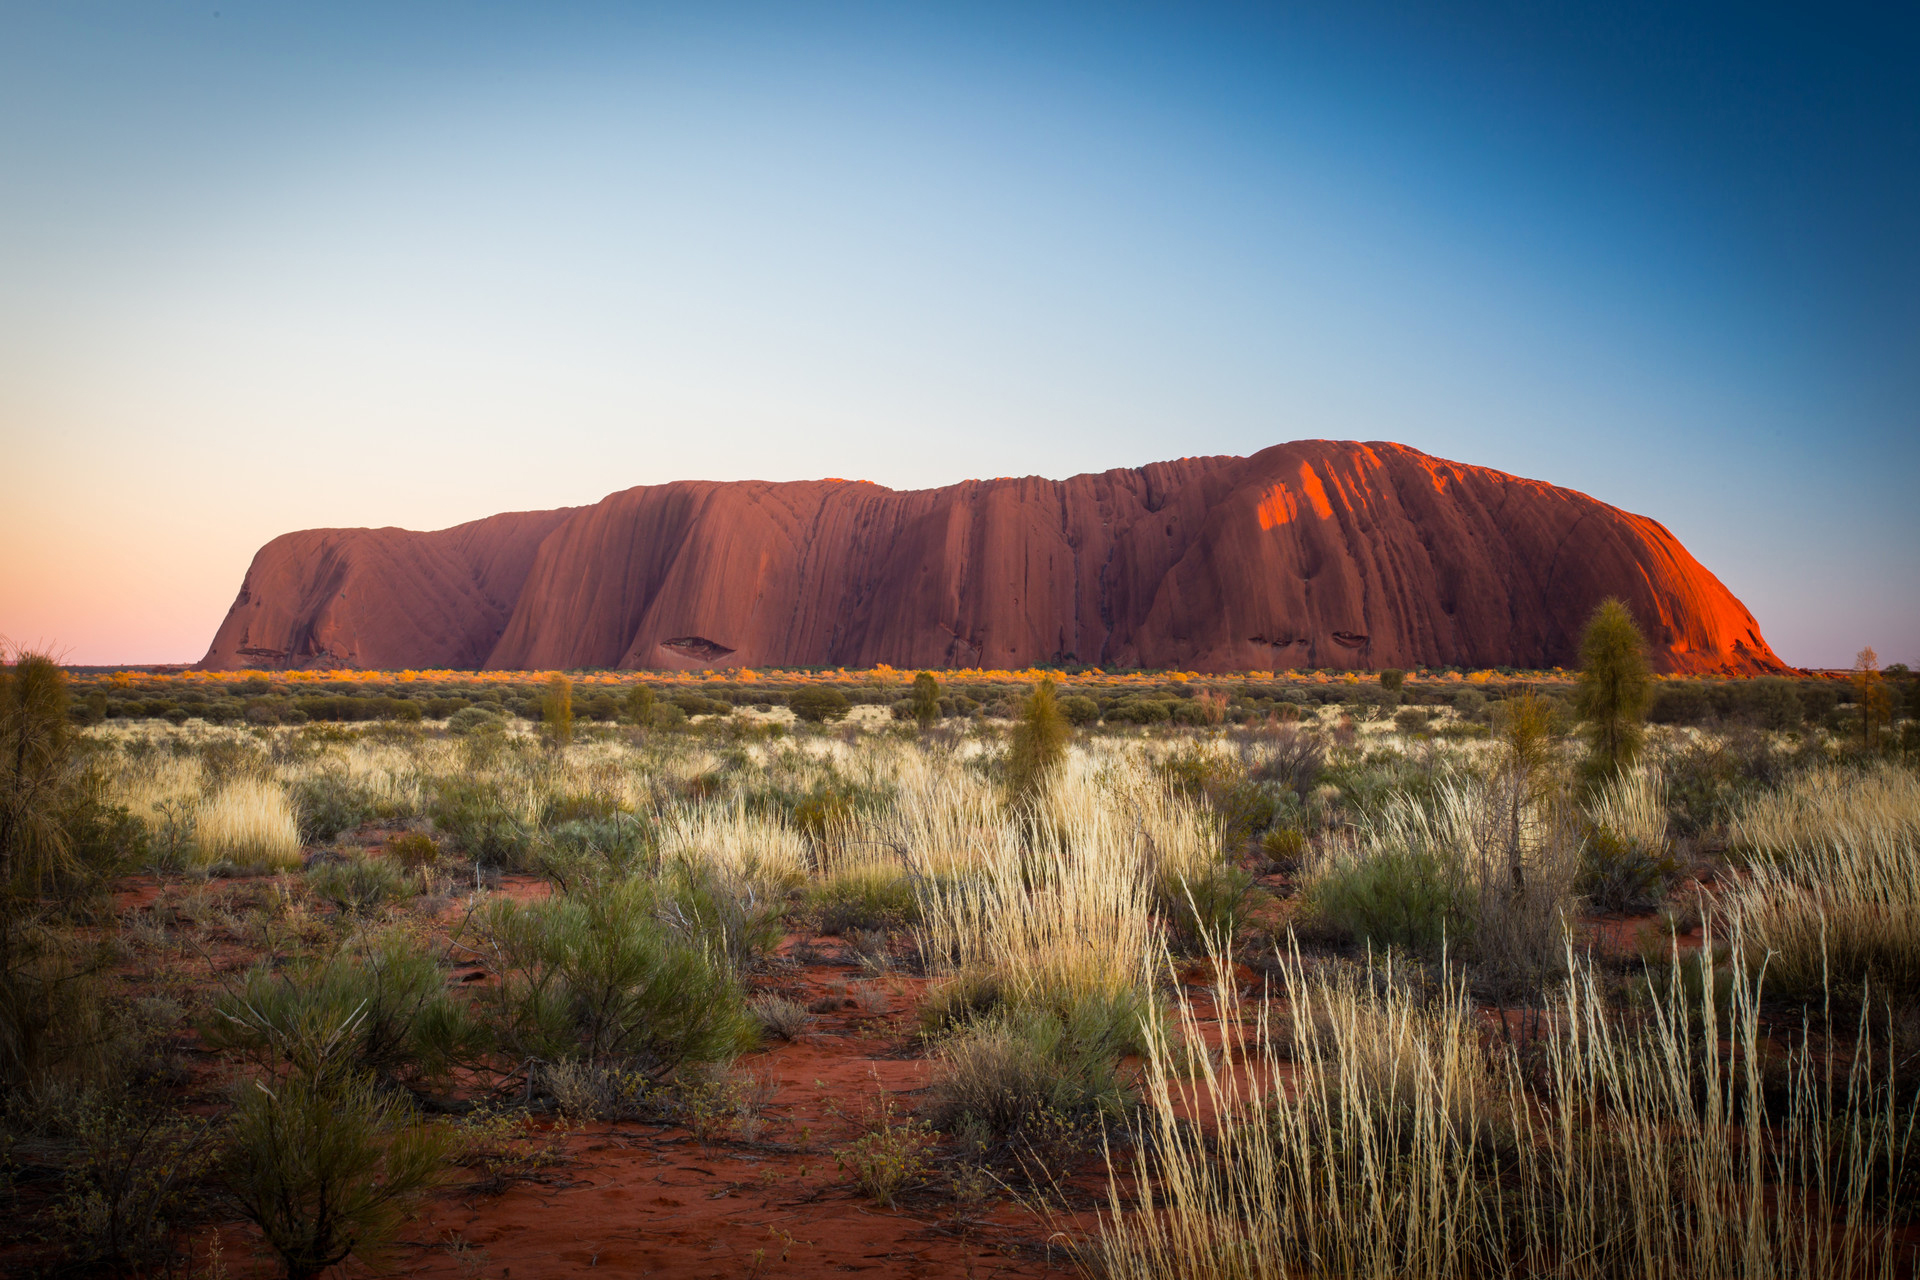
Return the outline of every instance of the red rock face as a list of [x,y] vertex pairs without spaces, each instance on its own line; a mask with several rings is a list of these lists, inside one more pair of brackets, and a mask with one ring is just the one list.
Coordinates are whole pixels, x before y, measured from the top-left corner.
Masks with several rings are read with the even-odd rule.
[[1555,486],[1443,460],[1391,443],[1298,441],[1245,457],[1196,458],[1067,479],[999,479],[903,493],[862,482],[684,482],[628,489],[587,508],[503,515],[442,531],[322,530],[285,535],[261,549],[203,667],[527,668],[763,666],[1023,667],[1047,661],[1195,670],[1574,665],[1585,619],[1608,594],[1625,599],[1647,635],[1656,667],[1665,671],[1754,673],[1783,670],[1748,611],[1659,524]]

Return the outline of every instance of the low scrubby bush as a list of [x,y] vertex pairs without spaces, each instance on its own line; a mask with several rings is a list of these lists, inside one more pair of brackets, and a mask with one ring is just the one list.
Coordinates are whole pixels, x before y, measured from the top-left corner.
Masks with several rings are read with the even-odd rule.
[[1447,939],[1458,943],[1470,928],[1466,888],[1457,872],[1427,851],[1400,848],[1338,856],[1315,876],[1305,896],[1305,912],[1316,925],[1335,935],[1375,949],[1401,948],[1417,952],[1436,952]]
[[525,865],[532,843],[532,832],[517,812],[506,803],[497,788],[484,782],[461,779],[443,779],[429,812],[435,825],[452,839],[461,851],[476,862],[514,870]]
[[681,864],[662,877],[657,887],[659,898],[658,917],[668,923],[685,941],[729,966],[735,974],[745,974],[779,943],[784,931],[783,904],[761,894],[751,884],[707,868]]
[[503,731],[511,719],[511,715],[495,704],[483,703],[464,707],[449,716],[447,724],[448,733],[464,736],[481,731]]
[[879,868],[845,871],[811,886],[803,914],[817,933],[841,936],[854,929],[890,931],[908,927],[919,919],[918,902],[910,880],[897,869]]
[[606,818],[584,818],[563,822],[542,833],[536,842],[533,863],[540,874],[566,889],[599,882],[617,880],[652,869],[658,851],[651,827],[630,814],[616,812]]
[[325,844],[373,819],[376,813],[376,802],[370,790],[344,773],[324,773],[293,784],[291,796],[302,840],[309,844]]
[[1172,720],[1172,704],[1166,700],[1135,697],[1129,696],[1118,700],[1106,708],[1102,717],[1107,723],[1143,725],[1165,724]]
[[812,1021],[812,1016],[804,1006],[796,1001],[775,995],[756,997],[750,1004],[750,1013],[763,1034],[787,1041],[795,1041]]
[[1157,887],[1158,909],[1168,925],[1173,943],[1184,952],[1198,951],[1211,939],[1232,939],[1239,925],[1254,888],[1254,876],[1237,866],[1218,864],[1196,874],[1168,877]]
[[270,1082],[240,1089],[232,1126],[225,1181],[236,1203],[282,1261],[288,1280],[311,1280],[349,1256],[376,1262],[418,1199],[444,1179],[444,1164],[451,1145],[443,1129],[418,1121],[404,1096],[380,1089],[368,1075],[333,1068],[314,1073],[296,1071]]
[[267,963],[252,969],[238,988],[219,997],[201,1035],[211,1047],[253,1054],[268,1062],[290,1061],[304,1069],[316,1069],[312,1046],[327,1043],[330,1057],[384,1080],[418,1081],[438,1078],[455,1065],[477,1059],[487,1046],[484,1034],[462,1003],[447,993],[445,967],[431,951],[404,932],[392,931],[363,940],[336,954],[278,969]]
[[948,1131],[965,1129],[988,1137],[1018,1154],[1062,1155],[1058,1148],[1075,1135],[1096,1135],[1100,1125],[1123,1117],[1130,1095],[1119,1066],[1122,1058],[1141,1049],[1143,1007],[1134,1000],[1111,1002],[1089,997],[1061,1011],[1008,1005],[960,1026],[938,1047],[938,1070],[928,1113],[937,1128]]
[[1100,706],[1094,699],[1081,695],[1069,695],[1059,699],[1060,711],[1074,727],[1083,727],[1096,723],[1100,718]]
[[658,1080],[685,1063],[727,1060],[751,1045],[754,1036],[739,987],[726,963],[659,920],[660,899],[652,884],[629,880],[524,903],[497,898],[475,913],[465,944],[498,978],[477,996],[505,1050],[518,1061],[576,1059],[621,1065]]
[[846,696],[834,688],[813,686],[799,689],[790,694],[787,700],[788,705],[798,719],[811,724],[844,719],[852,707]]
[[417,870],[433,866],[441,858],[441,851],[437,842],[429,835],[423,832],[411,832],[392,836],[386,843],[384,855],[399,866],[409,870]]
[[64,1166],[49,1218],[70,1264],[128,1272],[167,1264],[172,1253],[173,1237],[182,1220],[203,1209],[206,1197],[202,1182],[219,1155],[214,1122],[176,1112],[149,1101],[91,1088],[75,1092],[51,1091],[38,1100],[32,1123],[40,1147],[58,1153]]
[[689,717],[704,715],[725,717],[732,714],[734,708],[732,703],[722,699],[706,697],[693,694],[681,694],[672,698],[669,704],[678,708]]
[[357,855],[317,864],[306,873],[307,884],[314,894],[346,915],[369,915],[377,912],[389,902],[401,899],[407,892],[406,879],[399,866],[383,858]]
[[1601,824],[1588,827],[1582,846],[1580,870],[1574,887],[1594,909],[1605,912],[1635,912],[1649,910],[1660,903],[1679,866],[1667,851]]

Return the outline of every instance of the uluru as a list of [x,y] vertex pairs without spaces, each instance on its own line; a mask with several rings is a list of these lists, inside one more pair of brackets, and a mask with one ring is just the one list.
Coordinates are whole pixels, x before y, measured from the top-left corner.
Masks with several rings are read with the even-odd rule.
[[903,492],[856,480],[681,482],[627,488],[587,507],[502,514],[441,530],[319,529],[283,534],[259,550],[201,665],[206,668],[684,669],[717,666],[1025,667],[1050,663],[1223,672],[1290,668],[1549,667],[1574,664],[1583,623],[1603,597],[1624,599],[1646,633],[1654,666],[1662,672],[1752,674],[1784,670],[1747,609],[1660,524],[1566,488],[1438,458],[1395,443],[1311,440],[1276,445],[1247,457],[1195,457],[1056,480],[1006,477]]

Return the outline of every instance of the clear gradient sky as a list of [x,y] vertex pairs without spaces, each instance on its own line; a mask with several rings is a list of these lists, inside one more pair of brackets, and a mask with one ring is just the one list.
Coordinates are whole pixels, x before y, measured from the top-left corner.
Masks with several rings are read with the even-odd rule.
[[1057,476],[1311,437],[1383,439],[1579,489],[1664,523],[1750,607],[1789,663],[1847,666],[1861,644],[1920,667],[1920,6],[1592,5],[688,4],[14,3],[0,4],[0,635],[88,664],[199,659],[258,545],[282,531],[330,524],[436,528],[504,510],[589,503],[626,486],[680,479],[856,477],[907,488],[1010,473]]

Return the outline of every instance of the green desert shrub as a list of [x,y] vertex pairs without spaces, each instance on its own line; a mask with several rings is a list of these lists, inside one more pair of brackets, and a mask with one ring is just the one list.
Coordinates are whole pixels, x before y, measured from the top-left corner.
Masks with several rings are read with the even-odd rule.
[[937,1129],[986,1135],[1000,1143],[1046,1156],[1084,1136],[1088,1151],[1096,1147],[1101,1126],[1124,1117],[1129,1098],[1120,1065],[1123,1058],[1140,1050],[1142,1008],[1132,1001],[1110,1002],[1087,997],[1063,1011],[1006,1005],[954,1031],[938,1048],[938,1066],[928,1114]]
[[288,1280],[311,1280],[349,1257],[375,1263],[419,1200],[443,1180],[451,1144],[443,1128],[419,1121],[404,1096],[380,1088],[369,1075],[334,1068],[316,1073],[298,1071],[239,1090],[231,1128],[224,1180],[235,1202],[281,1260]]
[[438,1078],[455,1065],[475,1060],[486,1050],[486,1036],[461,1002],[448,993],[445,967],[427,947],[404,931],[396,930],[372,936],[330,955],[279,968],[264,963],[250,970],[240,985],[218,998],[201,1034],[209,1047],[255,1055],[267,1062],[291,1062],[305,1069],[318,1069],[310,1059],[313,1045],[326,1043],[331,1058],[386,1080],[412,1081]]
[[1394,721],[1396,730],[1405,735],[1416,735],[1425,732],[1433,717],[1433,708],[1422,706],[1408,706],[1400,708],[1395,714]]
[[371,790],[344,773],[330,772],[303,779],[291,788],[291,798],[303,843],[310,844],[329,844],[342,833],[357,828],[375,817],[377,805]]
[[1168,723],[1172,717],[1169,701],[1126,696],[1105,709],[1103,719],[1112,724],[1154,725]]
[[1204,949],[1212,940],[1233,938],[1254,890],[1254,876],[1237,866],[1218,864],[1196,875],[1172,878],[1158,887],[1159,908],[1169,927],[1174,945],[1189,953]]
[[206,1207],[203,1181],[219,1157],[214,1121],[185,1114],[116,1089],[49,1090],[35,1099],[31,1124],[36,1146],[52,1154],[61,1171],[48,1218],[69,1265],[121,1274],[152,1274],[147,1268],[169,1269],[176,1228]]
[[650,827],[634,815],[618,812],[603,818],[581,818],[557,824],[540,834],[535,847],[533,862],[538,873],[565,889],[624,878],[651,869],[656,855],[656,844]]
[[1598,823],[1588,827],[1581,853],[1580,871],[1574,887],[1594,909],[1606,912],[1633,912],[1650,910],[1661,902],[1679,867],[1668,852]]
[[576,792],[557,792],[549,795],[540,806],[538,824],[542,828],[550,828],[580,820],[594,821],[611,819],[624,813],[617,798],[609,793],[589,790]]
[[1698,836],[1722,828],[1746,800],[1786,781],[1800,769],[1807,758],[1779,750],[1766,734],[1737,728],[1721,736],[1706,736],[1663,754],[1660,763],[1665,777],[1671,827],[1675,835]]
[[983,1020],[1009,1003],[1012,998],[1010,990],[999,974],[987,969],[963,969],[947,979],[929,987],[923,995],[918,1011],[921,1035],[930,1038],[938,1037]]
[[447,834],[461,851],[476,862],[506,868],[523,867],[531,847],[533,832],[494,787],[484,782],[448,778],[441,783],[429,811],[435,826]]
[[726,962],[660,921],[661,900],[653,884],[629,880],[528,902],[494,899],[474,914],[469,945],[498,978],[477,995],[501,1047],[516,1061],[578,1059],[621,1065],[658,1080],[686,1063],[726,1061],[753,1044],[753,1030],[740,988]]
[[894,868],[848,870],[817,883],[808,892],[803,916],[819,934],[843,935],[852,930],[890,931],[911,926],[919,917],[918,901],[908,876]]
[[452,713],[448,718],[447,727],[449,733],[462,736],[485,730],[503,730],[511,720],[510,715],[495,704],[481,703],[465,707]]
[[1772,731],[1782,731],[1797,728],[1803,721],[1803,707],[1801,695],[1794,682],[1780,677],[1763,677],[1740,682],[1734,689],[1733,703],[1735,714],[1753,726]]
[[1662,682],[1653,692],[1647,711],[1647,719],[1652,723],[1670,725],[1697,725],[1715,718],[1715,708],[1706,688],[1700,684],[1687,682]]
[[306,872],[307,885],[315,895],[346,915],[367,915],[375,913],[388,903],[406,896],[408,890],[407,879],[398,865],[383,858],[356,854],[346,858],[318,863]]
[[745,880],[738,880],[704,867],[679,865],[658,881],[659,905],[656,914],[673,928],[687,944],[700,948],[705,955],[723,961],[736,974],[745,974],[779,943],[784,933],[784,904],[764,896]]
[[1100,720],[1100,706],[1093,698],[1080,695],[1070,695],[1059,699],[1061,712],[1072,726],[1082,727],[1094,724]]
[[1455,870],[1423,850],[1389,849],[1340,859],[1316,877],[1305,896],[1305,914],[1315,926],[1376,950],[1397,947],[1421,953],[1436,952],[1445,940],[1459,941],[1471,926],[1466,890]]
[[830,687],[810,686],[796,690],[788,696],[787,703],[797,718],[807,723],[818,723],[842,720],[850,711],[850,703],[843,693]]
[[408,832],[391,837],[387,842],[384,851],[384,856],[399,866],[408,870],[417,870],[432,866],[440,860],[441,852],[438,843],[426,832]]

